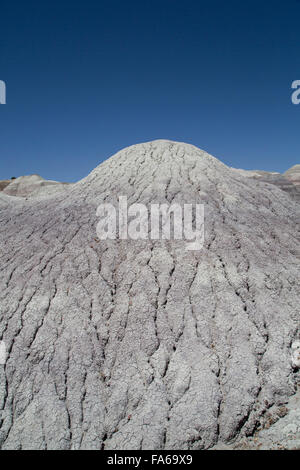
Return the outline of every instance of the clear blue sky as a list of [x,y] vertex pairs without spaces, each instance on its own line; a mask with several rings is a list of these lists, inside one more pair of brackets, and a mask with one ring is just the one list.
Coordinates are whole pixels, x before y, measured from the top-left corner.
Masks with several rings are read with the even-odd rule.
[[128,145],[160,138],[189,142],[209,152],[231,166],[249,169],[256,168],[281,172],[300,161],[300,107],[291,103],[291,82],[300,78],[300,2],[296,0],[286,1],[149,0],[69,1],[13,1],[0,3],[0,78],[7,84],[7,105],[0,105],[0,179],[37,172],[46,178],[75,181],[85,176],[103,160]]

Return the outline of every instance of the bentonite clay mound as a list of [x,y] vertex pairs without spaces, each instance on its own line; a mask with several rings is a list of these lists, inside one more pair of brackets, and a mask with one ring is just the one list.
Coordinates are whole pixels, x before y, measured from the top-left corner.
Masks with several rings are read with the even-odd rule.
[[67,183],[62,183],[55,181],[50,180],[46,180],[40,176],[34,174],[19,177],[11,180],[6,184],[6,180],[0,182],[0,190],[3,190],[3,193],[13,196],[22,197],[27,197],[29,196],[46,194],[52,190],[56,191],[64,189],[70,185]]
[[[199,449],[230,442],[235,438],[253,434],[269,408],[283,404],[296,390],[296,375],[291,363],[291,343],[299,337],[299,242],[297,238],[298,205],[288,194],[275,186],[242,176],[213,157],[193,146],[169,141],[156,141],[129,147],[97,167],[88,177],[73,185],[66,192],[54,191],[47,197],[23,199],[0,193],[1,300],[0,323],[0,339],[5,342],[8,355],[6,363],[0,367],[0,447],[6,449]],[[96,232],[96,207],[104,201],[116,204],[120,195],[128,197],[128,203],[203,203],[205,207],[205,244],[201,251],[188,251],[184,240],[98,240]]]

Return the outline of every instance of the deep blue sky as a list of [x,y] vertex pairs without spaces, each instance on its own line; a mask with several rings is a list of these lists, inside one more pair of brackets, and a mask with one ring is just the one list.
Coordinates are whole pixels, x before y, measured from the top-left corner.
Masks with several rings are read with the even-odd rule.
[[85,176],[102,161],[123,147],[140,142],[163,138],[188,142],[206,150],[232,167],[283,171],[300,161],[300,107],[291,103],[291,82],[300,78],[300,2],[296,0],[286,1],[149,0],[69,1],[12,1],[1,2],[0,13],[0,78],[7,84],[7,105],[0,105],[0,179],[37,172],[46,178],[75,181]]

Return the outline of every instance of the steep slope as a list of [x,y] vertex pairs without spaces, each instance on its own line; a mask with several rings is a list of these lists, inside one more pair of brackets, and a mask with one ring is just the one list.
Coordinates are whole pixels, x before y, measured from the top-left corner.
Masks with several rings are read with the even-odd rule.
[[[237,436],[252,433],[269,407],[283,403],[296,390],[295,377],[290,358],[290,345],[299,335],[299,215],[297,203],[275,186],[241,176],[210,155],[190,145],[168,141],[155,141],[133,146],[123,150],[99,166],[86,178],[75,184],[66,192],[28,200],[0,194],[0,236],[1,258],[0,287],[0,340],[4,339],[8,352],[6,364],[0,367],[0,439],[2,449],[85,449],[207,449],[219,442],[229,442]],[[116,204],[120,195],[128,197],[128,203],[205,203],[205,245],[201,251],[187,251],[184,240],[113,240],[99,241],[96,234],[96,207],[104,201]]]

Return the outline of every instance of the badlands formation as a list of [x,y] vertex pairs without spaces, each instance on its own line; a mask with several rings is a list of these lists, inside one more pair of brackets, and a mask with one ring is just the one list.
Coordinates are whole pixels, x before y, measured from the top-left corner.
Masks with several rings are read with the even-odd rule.
[[60,188],[68,186],[68,183],[61,183],[56,181],[48,180],[43,179],[41,176],[33,174],[35,175],[30,175],[18,177],[11,180],[4,180],[0,181],[0,191],[2,190],[4,194],[20,197],[32,196],[44,194],[48,194],[50,189],[55,188],[55,192],[59,186]]
[[[273,176],[229,168],[215,158],[191,145],[161,140],[128,147],[100,165],[81,181],[68,185],[53,184],[47,189],[28,191],[30,184],[40,185],[35,178],[24,191],[16,179],[0,191],[0,245],[1,257],[0,280],[0,339],[6,344],[7,360],[0,368],[0,449],[203,449],[234,445],[242,439],[252,439],[257,431],[265,426],[268,414],[284,415],[284,405],[296,392],[299,373],[291,358],[292,346],[299,338],[299,210],[298,199],[299,165],[290,170],[289,174]],[[129,203],[202,203],[205,208],[205,244],[200,251],[185,250],[185,240],[98,240],[96,232],[96,210],[100,203],[109,202],[117,206],[119,195],[127,196]]]

